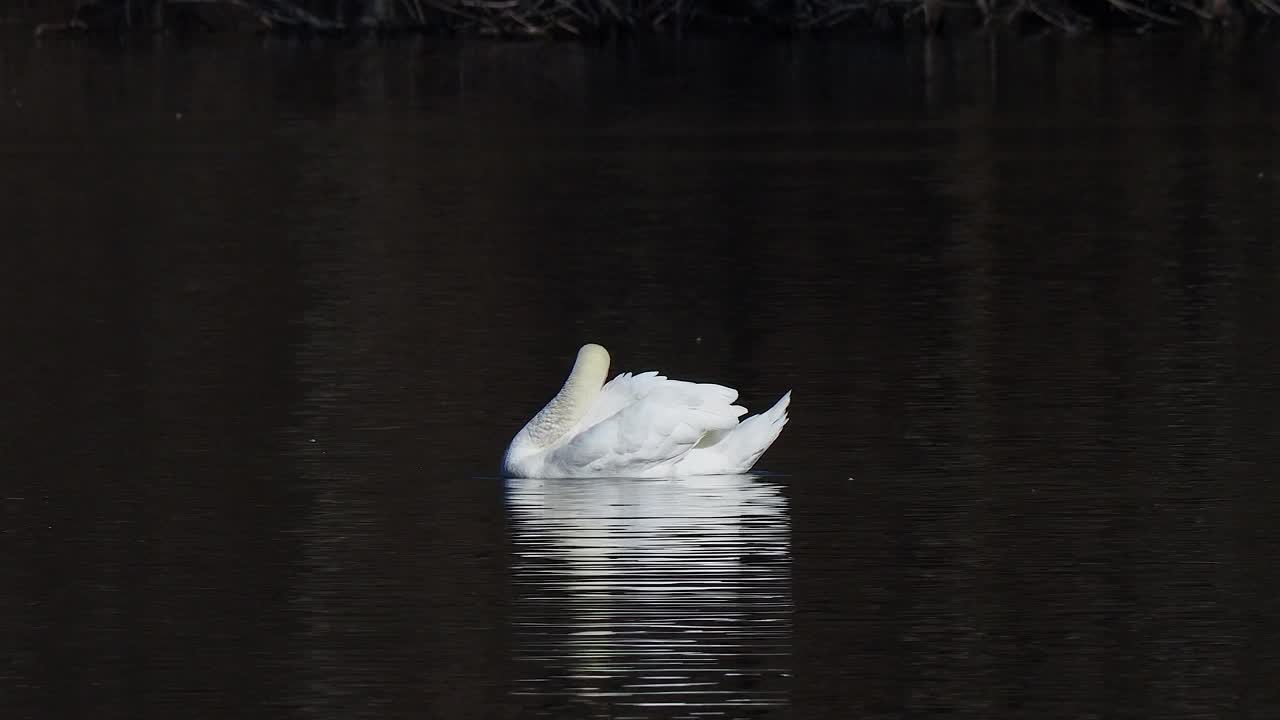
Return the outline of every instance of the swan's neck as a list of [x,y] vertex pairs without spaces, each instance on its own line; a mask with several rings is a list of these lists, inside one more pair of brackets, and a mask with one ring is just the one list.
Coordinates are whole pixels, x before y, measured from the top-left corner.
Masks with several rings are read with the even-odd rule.
[[581,347],[573,368],[561,389],[525,426],[524,431],[530,443],[537,448],[545,448],[556,442],[586,414],[602,388],[608,372],[610,359],[606,350],[598,345],[589,344]]

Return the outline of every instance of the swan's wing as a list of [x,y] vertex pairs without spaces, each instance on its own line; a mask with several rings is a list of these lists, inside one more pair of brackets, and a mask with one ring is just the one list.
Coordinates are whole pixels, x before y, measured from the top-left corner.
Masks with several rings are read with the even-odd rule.
[[652,389],[667,379],[657,372],[647,372],[642,374],[623,373],[618,375],[603,386],[586,414],[570,432],[580,432],[595,425],[648,394]]
[[570,430],[570,434],[576,434],[594,426],[626,407],[646,397],[652,392],[659,389],[669,390],[673,389],[721,398],[727,404],[731,404],[738,398],[738,392],[734,389],[714,384],[698,384],[682,381],[671,380],[655,371],[637,374],[621,373],[604,385],[586,415]]
[[[577,468],[595,473],[635,474],[680,457],[694,446],[709,432],[725,430],[735,427],[746,409],[732,404],[737,392],[722,386],[669,380],[655,375],[629,390],[620,386],[612,391],[619,396],[607,398],[610,404],[621,404],[620,408],[582,431],[554,452],[554,462],[564,467]],[[598,401],[591,411],[592,415],[604,414],[609,408]],[[632,392],[628,401],[626,392]]]

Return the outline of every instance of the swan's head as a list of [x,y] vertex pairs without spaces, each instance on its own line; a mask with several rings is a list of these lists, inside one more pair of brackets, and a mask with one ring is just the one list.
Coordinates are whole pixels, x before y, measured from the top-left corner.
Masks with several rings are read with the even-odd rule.
[[595,391],[599,390],[606,380],[611,360],[609,353],[602,345],[590,343],[584,345],[579,349],[574,366],[566,383],[574,382],[577,377],[586,387],[594,387]]

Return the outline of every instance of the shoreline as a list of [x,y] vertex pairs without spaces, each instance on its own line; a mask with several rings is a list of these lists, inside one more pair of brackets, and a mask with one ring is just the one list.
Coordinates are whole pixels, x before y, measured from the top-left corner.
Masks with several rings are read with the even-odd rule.
[[485,38],[510,41],[549,40],[607,41],[629,36],[733,35],[786,37],[803,36],[824,37],[899,36],[996,32],[1024,33],[1054,32],[1066,35],[1207,32],[1264,32],[1280,21],[1280,0],[867,0],[88,0],[62,18],[55,3],[36,0],[0,19],[0,26],[28,27],[35,37],[88,35],[205,34],[241,33],[348,37],[417,35]]

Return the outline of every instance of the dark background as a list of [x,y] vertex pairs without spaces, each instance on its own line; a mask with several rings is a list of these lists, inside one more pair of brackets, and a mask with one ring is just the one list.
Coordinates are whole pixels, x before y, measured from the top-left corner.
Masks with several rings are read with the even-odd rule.
[[[1184,37],[1117,40],[977,37],[963,41],[766,45],[727,41],[606,47],[413,43],[341,47],[270,40],[128,50],[15,44],[0,51],[0,377],[0,708],[17,718],[683,716],[1070,718],[1267,718],[1280,716],[1277,447],[1280,159],[1274,44]],[[528,486],[496,478],[504,443],[556,389],[581,342],[603,342],[621,369],[731,384],[754,412],[793,388],[792,421],[758,467],[775,474],[711,490],[687,483]]]

